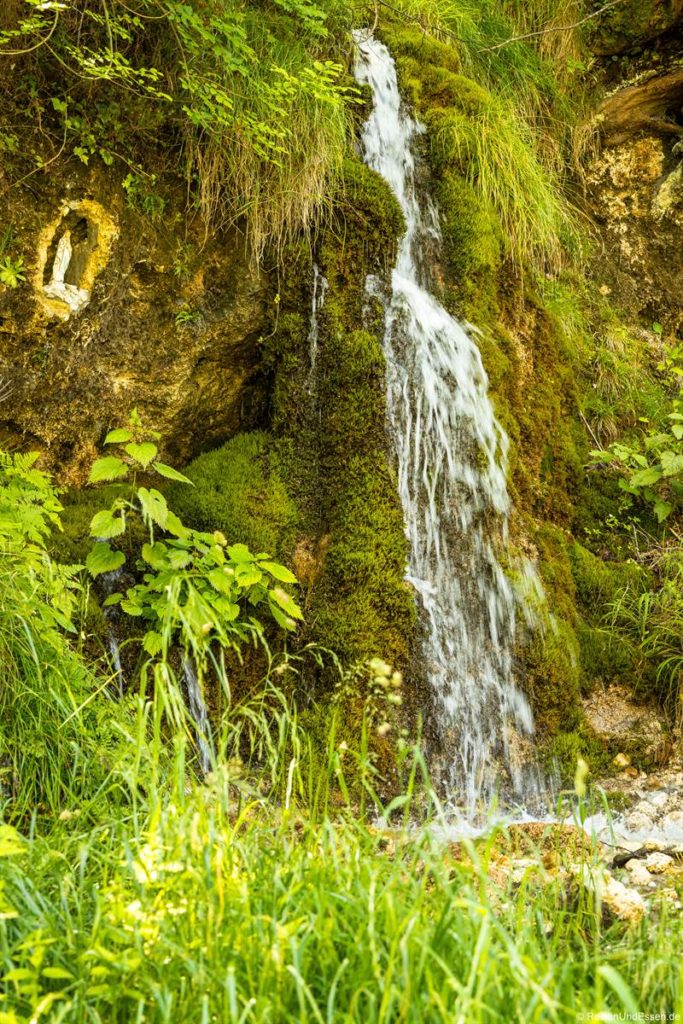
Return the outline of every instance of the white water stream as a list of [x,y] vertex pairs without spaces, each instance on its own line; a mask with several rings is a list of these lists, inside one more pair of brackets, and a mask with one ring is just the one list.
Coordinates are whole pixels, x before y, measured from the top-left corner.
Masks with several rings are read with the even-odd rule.
[[507,437],[495,417],[487,391],[487,379],[473,334],[456,321],[429,291],[428,254],[440,240],[438,214],[416,189],[414,146],[423,129],[408,113],[401,102],[394,62],[387,48],[375,39],[356,32],[356,78],[372,90],[373,110],[362,131],[364,160],[388,182],[403,209],[406,226],[391,279],[391,295],[383,297],[378,279],[368,279],[368,292],[385,300],[386,316],[387,407],[389,431],[398,463],[398,482],[410,552],[407,576],[422,602],[422,666],[432,690],[441,751],[441,771],[455,800],[470,812],[491,800],[503,777],[518,799],[524,797],[524,769],[514,761],[515,737],[532,735],[532,712],[513,675],[516,598],[497,558],[496,547],[505,544],[509,503],[506,482]]
[[188,705],[194,726],[198,760],[203,775],[207,776],[212,769],[210,745],[211,729],[208,712],[192,657],[187,653],[183,658],[182,665],[183,676],[187,692]]

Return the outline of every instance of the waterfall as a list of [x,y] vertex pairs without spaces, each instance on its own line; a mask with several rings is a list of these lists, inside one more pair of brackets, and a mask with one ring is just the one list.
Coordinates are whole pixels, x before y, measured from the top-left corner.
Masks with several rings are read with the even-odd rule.
[[515,737],[531,736],[534,724],[529,704],[513,678],[516,597],[496,555],[496,546],[505,543],[509,505],[506,481],[507,437],[497,421],[487,392],[488,381],[473,335],[448,313],[429,290],[428,256],[441,239],[437,210],[416,189],[414,143],[424,129],[402,107],[394,62],[385,45],[359,31],[356,35],[356,79],[371,88],[374,107],[362,130],[364,161],[388,182],[399,202],[407,223],[391,278],[391,293],[384,296],[378,279],[368,278],[368,292],[385,301],[388,430],[398,464],[398,483],[410,553],[407,577],[417,593],[421,608],[421,660],[432,691],[441,760],[440,771],[451,793],[471,811],[492,797],[502,776],[507,776],[517,797],[521,795],[524,771],[515,765]]
[[309,351],[309,379],[312,386],[315,379],[319,338],[319,314],[324,305],[326,294],[329,286],[327,280],[321,272],[318,265],[313,263],[313,281],[310,324],[308,337]]
[[201,769],[204,776],[208,775],[211,770],[211,753],[209,745],[211,733],[211,729],[207,709],[192,657],[188,655],[184,655],[182,663],[182,668],[187,694],[189,710],[194,724],[198,758]]

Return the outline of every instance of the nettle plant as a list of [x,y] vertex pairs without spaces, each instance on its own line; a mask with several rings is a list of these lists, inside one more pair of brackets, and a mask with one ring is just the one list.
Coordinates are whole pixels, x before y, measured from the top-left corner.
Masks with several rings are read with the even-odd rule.
[[236,649],[245,641],[263,636],[263,626],[258,614],[264,608],[281,628],[291,632],[303,615],[297,603],[281,584],[297,584],[294,574],[265,553],[254,554],[242,543],[229,544],[222,532],[207,533],[185,527],[158,489],[139,482],[153,474],[193,486],[186,476],[157,459],[159,434],[144,428],[135,409],[126,428],[112,429],[103,442],[116,453],[98,459],[91,469],[90,482],[130,481],[130,495],[117,497],[108,508],[95,513],[89,530],[95,541],[85,563],[93,578],[122,569],[127,556],[114,544],[127,533],[133,520],[141,519],[148,532],[148,541],[142,545],[136,565],[143,577],[125,592],[111,593],[104,606],[117,605],[127,614],[141,619],[147,627],[143,640],[144,650],[152,657],[167,655],[171,645],[178,642],[203,665],[213,643]]
[[[679,391],[678,397],[673,399],[670,411],[659,425],[653,425],[646,419],[642,419],[643,429],[640,435],[627,442],[621,441],[613,443],[607,450],[594,450],[590,454],[595,461],[612,465],[621,472],[620,487],[627,493],[642,499],[651,506],[658,522],[663,523],[675,512],[683,508],[683,393]],[[679,388],[683,372],[683,347],[679,346],[668,352],[666,358],[658,367],[674,387]]]

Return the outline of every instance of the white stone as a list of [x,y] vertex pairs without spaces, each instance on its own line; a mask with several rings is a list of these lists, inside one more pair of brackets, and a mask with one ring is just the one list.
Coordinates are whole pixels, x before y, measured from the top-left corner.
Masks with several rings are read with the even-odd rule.
[[636,859],[632,859],[627,862],[625,866],[628,872],[630,882],[635,885],[649,887],[652,880],[650,873],[642,860]]
[[647,815],[638,810],[634,810],[629,813],[626,818],[626,824],[629,830],[633,832],[640,833],[650,832],[653,827],[653,820],[652,816]]
[[647,870],[652,874],[661,874],[667,872],[673,863],[673,858],[665,853],[659,852],[652,852],[647,856],[645,863]]
[[660,827],[665,836],[670,839],[679,840],[683,840],[683,811],[677,810],[669,813],[661,820]]

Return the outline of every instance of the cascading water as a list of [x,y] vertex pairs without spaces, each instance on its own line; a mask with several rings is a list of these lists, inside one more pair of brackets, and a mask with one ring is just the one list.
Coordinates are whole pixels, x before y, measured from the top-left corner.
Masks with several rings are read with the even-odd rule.
[[327,280],[320,271],[318,265],[313,263],[313,283],[311,309],[311,315],[308,338],[309,348],[309,380],[312,390],[314,385],[317,366],[319,335],[319,314],[324,305],[326,294],[329,286]]
[[211,735],[211,729],[207,709],[192,657],[186,654],[183,658],[182,665],[183,675],[187,692],[188,704],[195,728],[195,733],[199,765],[204,776],[208,775],[211,770],[211,754],[208,739]]
[[506,484],[507,437],[496,420],[487,392],[487,379],[475,341],[428,290],[427,254],[441,238],[437,214],[429,202],[421,202],[416,187],[413,145],[424,129],[402,109],[394,62],[384,44],[356,32],[356,78],[372,90],[373,110],[361,133],[365,162],[388,182],[403,209],[406,225],[391,280],[391,294],[384,297],[378,279],[368,279],[368,292],[385,301],[388,425],[398,463],[399,487],[410,551],[407,577],[417,591],[422,607],[424,670],[434,693],[442,762],[441,771],[454,797],[471,811],[493,795],[502,768],[506,770],[517,796],[521,795],[524,772],[513,764],[512,736],[530,735],[534,726],[529,704],[513,680],[513,652],[516,596],[497,559],[495,545],[505,541],[509,503]]

